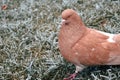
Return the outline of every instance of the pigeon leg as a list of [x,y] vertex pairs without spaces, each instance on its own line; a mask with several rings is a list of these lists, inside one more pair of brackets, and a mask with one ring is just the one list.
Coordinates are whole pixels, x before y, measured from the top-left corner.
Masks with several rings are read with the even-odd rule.
[[63,80],[74,80],[78,72],[83,70],[83,69],[86,67],[82,65],[80,68],[80,66],[76,66],[76,69],[75,73],[71,74],[68,78],[64,78]]

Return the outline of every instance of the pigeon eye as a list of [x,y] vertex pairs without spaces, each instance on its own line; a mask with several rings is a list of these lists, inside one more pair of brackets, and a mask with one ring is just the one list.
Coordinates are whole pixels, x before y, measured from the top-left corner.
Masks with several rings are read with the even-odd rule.
[[70,18],[72,16],[70,15],[66,18]]

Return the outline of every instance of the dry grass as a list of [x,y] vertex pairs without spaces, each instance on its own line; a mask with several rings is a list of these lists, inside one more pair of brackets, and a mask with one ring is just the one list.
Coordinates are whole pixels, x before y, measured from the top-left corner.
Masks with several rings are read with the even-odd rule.
[[[58,47],[58,40],[57,36],[59,31],[61,20],[61,15],[60,15],[63,10],[67,8],[71,8],[77,11],[82,18],[86,25],[90,27],[112,33],[120,33],[120,1],[118,0],[89,0],[91,1],[85,0],[70,0],[68,1],[62,0],[12,0],[0,0],[0,6],[7,5],[7,9],[5,10],[0,9],[0,63],[0,80],[62,80],[64,76],[65,78],[69,72],[72,73],[75,69],[73,65],[63,60],[63,59],[60,54]],[[94,67],[89,67],[79,74],[76,80],[118,80],[120,77],[120,70],[119,66],[92,66]]]

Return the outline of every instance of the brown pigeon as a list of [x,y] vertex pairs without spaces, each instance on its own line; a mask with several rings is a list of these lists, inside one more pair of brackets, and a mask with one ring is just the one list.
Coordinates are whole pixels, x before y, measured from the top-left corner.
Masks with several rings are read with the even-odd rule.
[[86,27],[79,16],[74,10],[70,9],[67,9],[62,12],[62,22],[59,34],[59,38],[58,39],[60,52],[65,59],[69,61],[75,65],[76,65],[76,69],[75,73],[74,73],[69,77],[63,80],[73,80],[78,72],[79,71],[83,70],[85,67],[93,65],[120,65],[120,34],[112,34],[108,33],[93,29]]

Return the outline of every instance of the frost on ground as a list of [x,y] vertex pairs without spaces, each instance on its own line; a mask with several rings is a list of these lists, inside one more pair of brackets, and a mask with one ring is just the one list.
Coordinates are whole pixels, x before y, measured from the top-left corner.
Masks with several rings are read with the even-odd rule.
[[[67,8],[71,8],[77,11],[82,18],[86,25],[92,28],[98,29],[106,32],[115,33],[120,33],[120,1],[118,0],[89,0],[91,1],[85,0],[71,0],[69,1],[61,0],[11,0],[0,0],[0,7],[4,5],[8,7],[4,10],[0,8],[0,80],[62,80],[64,76],[65,77],[70,73],[72,73],[75,69],[73,65],[63,60],[63,59],[60,54],[58,47],[58,38],[57,38],[60,26],[61,20],[61,15],[60,15],[63,10]],[[77,76],[76,80],[80,80],[78,79],[85,80],[114,80],[118,80],[120,77],[120,70],[119,66],[110,66],[106,68],[106,66],[102,66],[102,68],[98,66],[93,66],[95,67],[90,67],[86,69]]]

